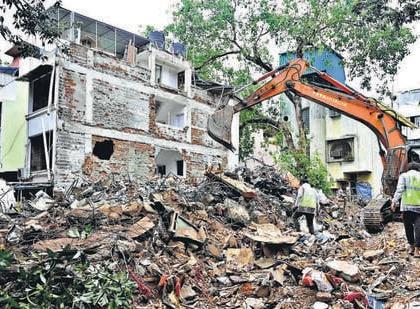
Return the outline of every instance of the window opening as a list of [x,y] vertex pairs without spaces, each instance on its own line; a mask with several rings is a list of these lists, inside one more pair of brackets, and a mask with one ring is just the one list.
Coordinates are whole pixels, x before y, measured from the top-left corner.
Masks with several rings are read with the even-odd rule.
[[93,149],[93,155],[94,155],[100,159],[103,160],[109,160],[111,157],[114,151],[114,144],[112,140],[107,140],[100,142],[96,142]]
[[[32,112],[33,112],[48,106],[48,102],[50,86],[51,76],[51,72],[50,72],[46,74],[33,81],[31,85],[32,89]],[[54,97],[54,86],[53,89],[52,97]]]
[[179,176],[183,176],[184,172],[184,161],[182,160],[177,160],[176,165],[177,163],[177,175]]
[[162,79],[162,66],[157,64],[155,66],[155,82],[158,84],[160,84]]
[[328,143],[328,161],[330,162],[341,161],[353,161],[354,159],[353,150],[354,146],[354,142],[353,138],[351,139],[345,139],[330,141],[326,142]]
[[[47,168],[43,135],[42,134],[30,138],[30,171],[39,171],[46,170]],[[52,135],[50,131],[46,133],[46,140],[48,144],[47,147],[49,159],[49,166],[52,166],[52,155],[51,153],[52,149],[51,144],[52,146]]]
[[302,109],[302,119],[305,131],[308,133],[310,130],[310,126],[309,107]]
[[185,71],[183,71],[178,73],[178,88],[179,90],[183,90],[184,89],[185,81]]
[[164,165],[157,165],[157,174],[161,176],[167,175],[166,174],[166,166]]

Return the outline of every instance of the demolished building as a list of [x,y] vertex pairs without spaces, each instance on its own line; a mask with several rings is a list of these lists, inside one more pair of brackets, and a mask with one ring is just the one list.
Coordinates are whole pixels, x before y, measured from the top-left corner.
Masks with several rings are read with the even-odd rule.
[[[169,49],[163,33],[153,31],[148,39],[66,9],[54,7],[50,9],[51,16],[56,19],[61,31],[61,48],[54,46],[48,51],[40,50],[40,59],[30,58],[21,59],[19,48],[13,47],[5,53],[14,58],[13,63],[19,63],[19,76],[1,89],[0,98],[3,108],[1,126],[8,129],[1,132],[1,159],[0,176],[25,188],[52,187],[66,187],[81,175],[94,179],[101,179],[109,176],[144,179],[159,175],[171,174],[192,179],[203,176],[206,164],[215,161],[223,167],[237,164],[237,156],[216,143],[206,134],[207,118],[216,108],[220,96],[226,87],[197,79],[190,62],[185,59],[185,46],[174,42]],[[236,118],[236,132],[239,125]]]

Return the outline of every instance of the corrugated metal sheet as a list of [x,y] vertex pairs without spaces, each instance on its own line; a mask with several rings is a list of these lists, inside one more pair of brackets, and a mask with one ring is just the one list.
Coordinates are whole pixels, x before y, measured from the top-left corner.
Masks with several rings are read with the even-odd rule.
[[[304,51],[304,59],[308,61],[312,66],[316,68],[320,71],[324,71],[330,75],[335,79],[341,82],[341,83],[345,83],[346,78],[345,75],[344,68],[341,61],[342,57],[338,54],[333,51],[326,49],[321,50],[316,48],[314,51]],[[289,52],[280,54],[279,59],[279,65],[282,65],[296,58],[296,54]],[[313,71],[309,70],[306,72],[310,73]]]

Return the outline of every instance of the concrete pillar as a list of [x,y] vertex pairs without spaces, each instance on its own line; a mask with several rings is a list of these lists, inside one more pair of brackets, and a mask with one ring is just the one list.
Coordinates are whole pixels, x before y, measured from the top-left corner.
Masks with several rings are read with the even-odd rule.
[[153,87],[154,86],[157,84],[155,83],[156,77],[156,68],[155,70],[156,64],[156,55],[154,50],[152,49],[149,55],[149,61],[150,79],[150,83]]
[[185,81],[184,90],[188,97],[192,98],[192,91],[191,87],[192,79],[192,72],[191,65],[190,67],[189,64],[185,70]]

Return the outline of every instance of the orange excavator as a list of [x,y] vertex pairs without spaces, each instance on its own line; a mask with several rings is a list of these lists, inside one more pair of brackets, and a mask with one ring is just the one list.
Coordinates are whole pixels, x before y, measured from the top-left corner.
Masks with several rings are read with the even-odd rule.
[[[287,91],[338,112],[363,123],[375,133],[379,140],[381,161],[384,167],[382,178],[384,197],[372,200],[364,209],[363,218],[364,225],[368,230],[375,231],[381,230],[385,222],[389,221],[392,216],[390,209],[390,197],[395,191],[397,182],[400,173],[406,170],[408,162],[419,161],[420,145],[407,145],[406,139],[402,133],[401,127],[415,128],[415,125],[400,114],[372,98],[368,98],[346,85],[336,80],[331,76],[312,67],[303,59],[297,59],[264,75],[251,83],[255,85],[268,79],[270,79],[255,91],[245,100],[234,106],[226,105],[228,99],[224,100],[225,104],[214,113],[208,120],[207,130],[209,135],[215,140],[230,149],[234,149],[231,142],[231,124],[234,113],[239,112]],[[232,97],[234,93],[229,93],[224,98]],[[243,90],[246,86],[237,91]]]

